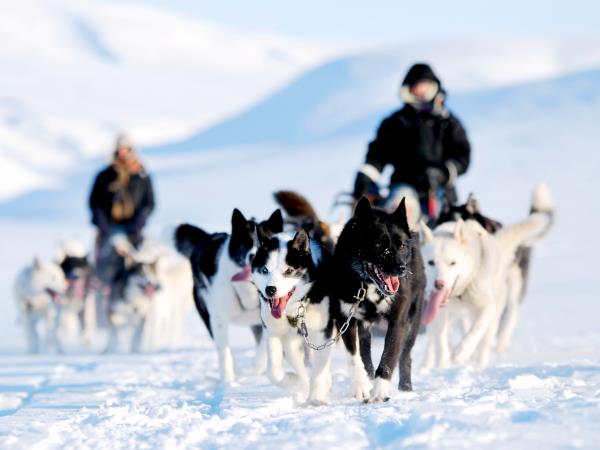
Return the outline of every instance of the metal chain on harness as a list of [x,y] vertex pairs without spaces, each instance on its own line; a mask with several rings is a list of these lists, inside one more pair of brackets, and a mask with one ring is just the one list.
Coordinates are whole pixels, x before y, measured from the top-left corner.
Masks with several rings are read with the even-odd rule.
[[351,306],[350,312],[348,317],[335,336],[319,345],[312,344],[308,337],[308,331],[304,320],[305,308],[305,302],[301,303],[298,308],[298,313],[294,319],[299,323],[299,330],[307,346],[313,350],[320,351],[335,344],[348,329],[351,320],[355,314],[358,308],[365,298],[367,291],[362,282],[357,294],[353,298],[359,301]]

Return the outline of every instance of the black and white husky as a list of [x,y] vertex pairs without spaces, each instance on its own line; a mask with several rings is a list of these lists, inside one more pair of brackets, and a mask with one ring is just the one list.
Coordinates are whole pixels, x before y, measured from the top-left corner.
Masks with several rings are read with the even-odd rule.
[[96,305],[94,292],[91,287],[92,271],[87,252],[81,242],[75,238],[60,242],[54,260],[59,264],[65,275],[68,286],[60,304],[60,317],[65,323],[68,316],[77,318],[78,331],[85,346],[90,347],[96,328]]
[[[304,333],[312,346],[320,346],[330,341],[334,330],[334,323],[330,310],[330,300],[327,293],[328,276],[327,267],[330,259],[325,248],[315,240],[310,239],[306,231],[275,233],[268,225],[258,225],[257,232],[259,244],[256,255],[252,263],[252,277],[261,297],[261,317],[266,329],[269,366],[268,374],[273,382],[285,388],[290,388],[296,391],[296,401],[301,402],[308,399],[309,403],[318,404],[325,402],[331,386],[330,361],[330,345],[312,354],[312,371],[310,376],[306,365]],[[285,374],[283,366],[283,354],[296,372]]]
[[[411,231],[408,225],[404,198],[392,214],[372,207],[364,196],[359,200],[352,217],[344,227],[339,237],[334,256],[335,275],[331,290],[339,301],[337,320],[339,328],[350,318],[350,325],[346,333],[342,335],[348,354],[354,397],[369,402],[387,401],[391,394],[391,378],[395,368],[399,364],[399,390],[411,390],[411,351],[418,333],[424,298],[425,276],[419,245],[418,234]],[[371,357],[371,325],[381,317],[388,322],[382,357],[375,371]]]
[[194,302],[199,313],[217,347],[219,357],[220,377],[225,382],[232,382],[235,378],[234,362],[229,340],[228,329],[230,324],[250,325],[258,346],[255,366],[256,372],[263,372],[266,361],[265,349],[261,344],[262,328],[259,310],[258,294],[250,279],[251,275],[250,263],[256,251],[256,222],[246,219],[238,209],[234,209],[231,221],[231,233],[208,233],[197,227],[187,224],[178,226],[174,235],[176,249],[190,260],[194,279]]

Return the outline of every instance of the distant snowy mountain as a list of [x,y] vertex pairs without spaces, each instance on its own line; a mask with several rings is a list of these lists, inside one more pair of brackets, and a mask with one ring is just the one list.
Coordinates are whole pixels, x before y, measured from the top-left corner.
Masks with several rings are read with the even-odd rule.
[[[377,120],[387,111],[398,106],[397,93],[402,76],[410,65],[416,61],[430,61],[450,92],[450,103],[453,104],[469,92],[479,92],[499,87],[554,78],[582,70],[600,67],[600,39],[593,41],[554,42],[550,41],[468,43],[452,43],[407,45],[384,51],[367,53],[331,61],[305,74],[285,88],[245,111],[208,129],[204,129],[187,139],[160,148],[164,154],[174,151],[191,151],[208,148],[270,143],[301,144],[354,133],[372,132]],[[481,101],[482,108],[492,107]]]
[[0,176],[3,182],[0,188],[0,201],[35,188],[53,186],[78,166],[82,158],[107,152],[117,131],[128,130],[139,144],[154,144],[178,138],[214,123],[257,101],[298,74],[329,56],[333,51],[326,46],[294,41],[276,36],[234,31],[195,19],[178,16],[140,4],[121,4],[90,0],[84,2],[71,0],[23,0],[4,8],[0,17],[0,86]]

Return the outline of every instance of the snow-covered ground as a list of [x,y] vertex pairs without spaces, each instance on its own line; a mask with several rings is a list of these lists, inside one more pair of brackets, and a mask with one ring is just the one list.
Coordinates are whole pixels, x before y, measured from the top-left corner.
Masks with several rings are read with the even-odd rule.
[[[0,45],[4,64],[0,79],[14,95],[0,98],[1,185],[0,222],[0,328],[0,448],[403,448],[600,448],[600,393],[600,278],[596,263],[600,248],[599,158],[596,149],[600,136],[600,54],[595,41],[568,43],[547,40],[477,44],[412,45],[333,60],[284,84],[334,50],[267,36],[239,34],[186,18],[161,16],[146,7],[63,0],[56,2],[21,2],[0,17],[0,34],[17,45]],[[188,318],[186,344],[176,351],[131,355],[101,355],[80,352],[63,355],[26,356],[11,289],[16,271],[35,256],[50,258],[59,239],[77,235],[91,244],[93,236],[85,204],[90,181],[103,162],[98,156],[119,126],[130,125],[148,148],[142,153],[155,182],[159,206],[148,229],[152,236],[167,243],[173,226],[186,220],[212,231],[225,230],[233,207],[262,219],[273,210],[272,191],[288,187],[303,192],[326,218],[335,193],[348,190],[378,121],[393,107],[399,76],[413,59],[432,60],[450,89],[449,102],[466,125],[474,146],[472,168],[459,184],[462,196],[474,191],[488,214],[509,223],[527,214],[530,192],[537,181],[547,180],[557,202],[556,226],[535,251],[529,291],[511,350],[495,357],[489,369],[458,368],[422,373],[423,340],[415,347],[414,393],[395,394],[388,404],[363,405],[350,398],[343,349],[334,351],[334,386],[330,406],[298,408],[287,395],[251,372],[250,332],[236,328],[233,338],[242,377],[230,387],[218,383],[216,352],[197,316]],[[37,27],[15,28],[15,18],[27,17]],[[112,106],[126,90],[128,101],[114,111]],[[36,68],[53,84],[37,85]],[[219,65],[208,42],[219,42]],[[140,39],[148,43],[148,54],[138,52]],[[46,189],[19,194],[41,185]],[[242,70],[246,84],[237,84]]]

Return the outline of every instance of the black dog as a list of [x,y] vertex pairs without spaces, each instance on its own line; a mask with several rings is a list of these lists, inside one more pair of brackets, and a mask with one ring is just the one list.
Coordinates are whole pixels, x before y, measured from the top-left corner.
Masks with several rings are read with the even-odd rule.
[[[357,205],[353,216],[345,226],[339,238],[334,257],[335,274],[332,297],[338,300],[337,322],[339,330],[351,316],[348,329],[343,336],[344,343],[349,354],[350,369],[355,397],[371,402],[387,401],[390,395],[390,382],[395,366],[399,363],[400,380],[398,389],[411,391],[411,351],[418,333],[424,298],[425,276],[417,234],[410,231],[407,221],[404,199],[393,214],[389,214],[381,210],[372,208],[367,198],[362,197]],[[371,357],[371,325],[380,318],[386,319],[388,325],[381,362],[375,372]],[[371,382],[374,378],[374,383],[371,390]]]

